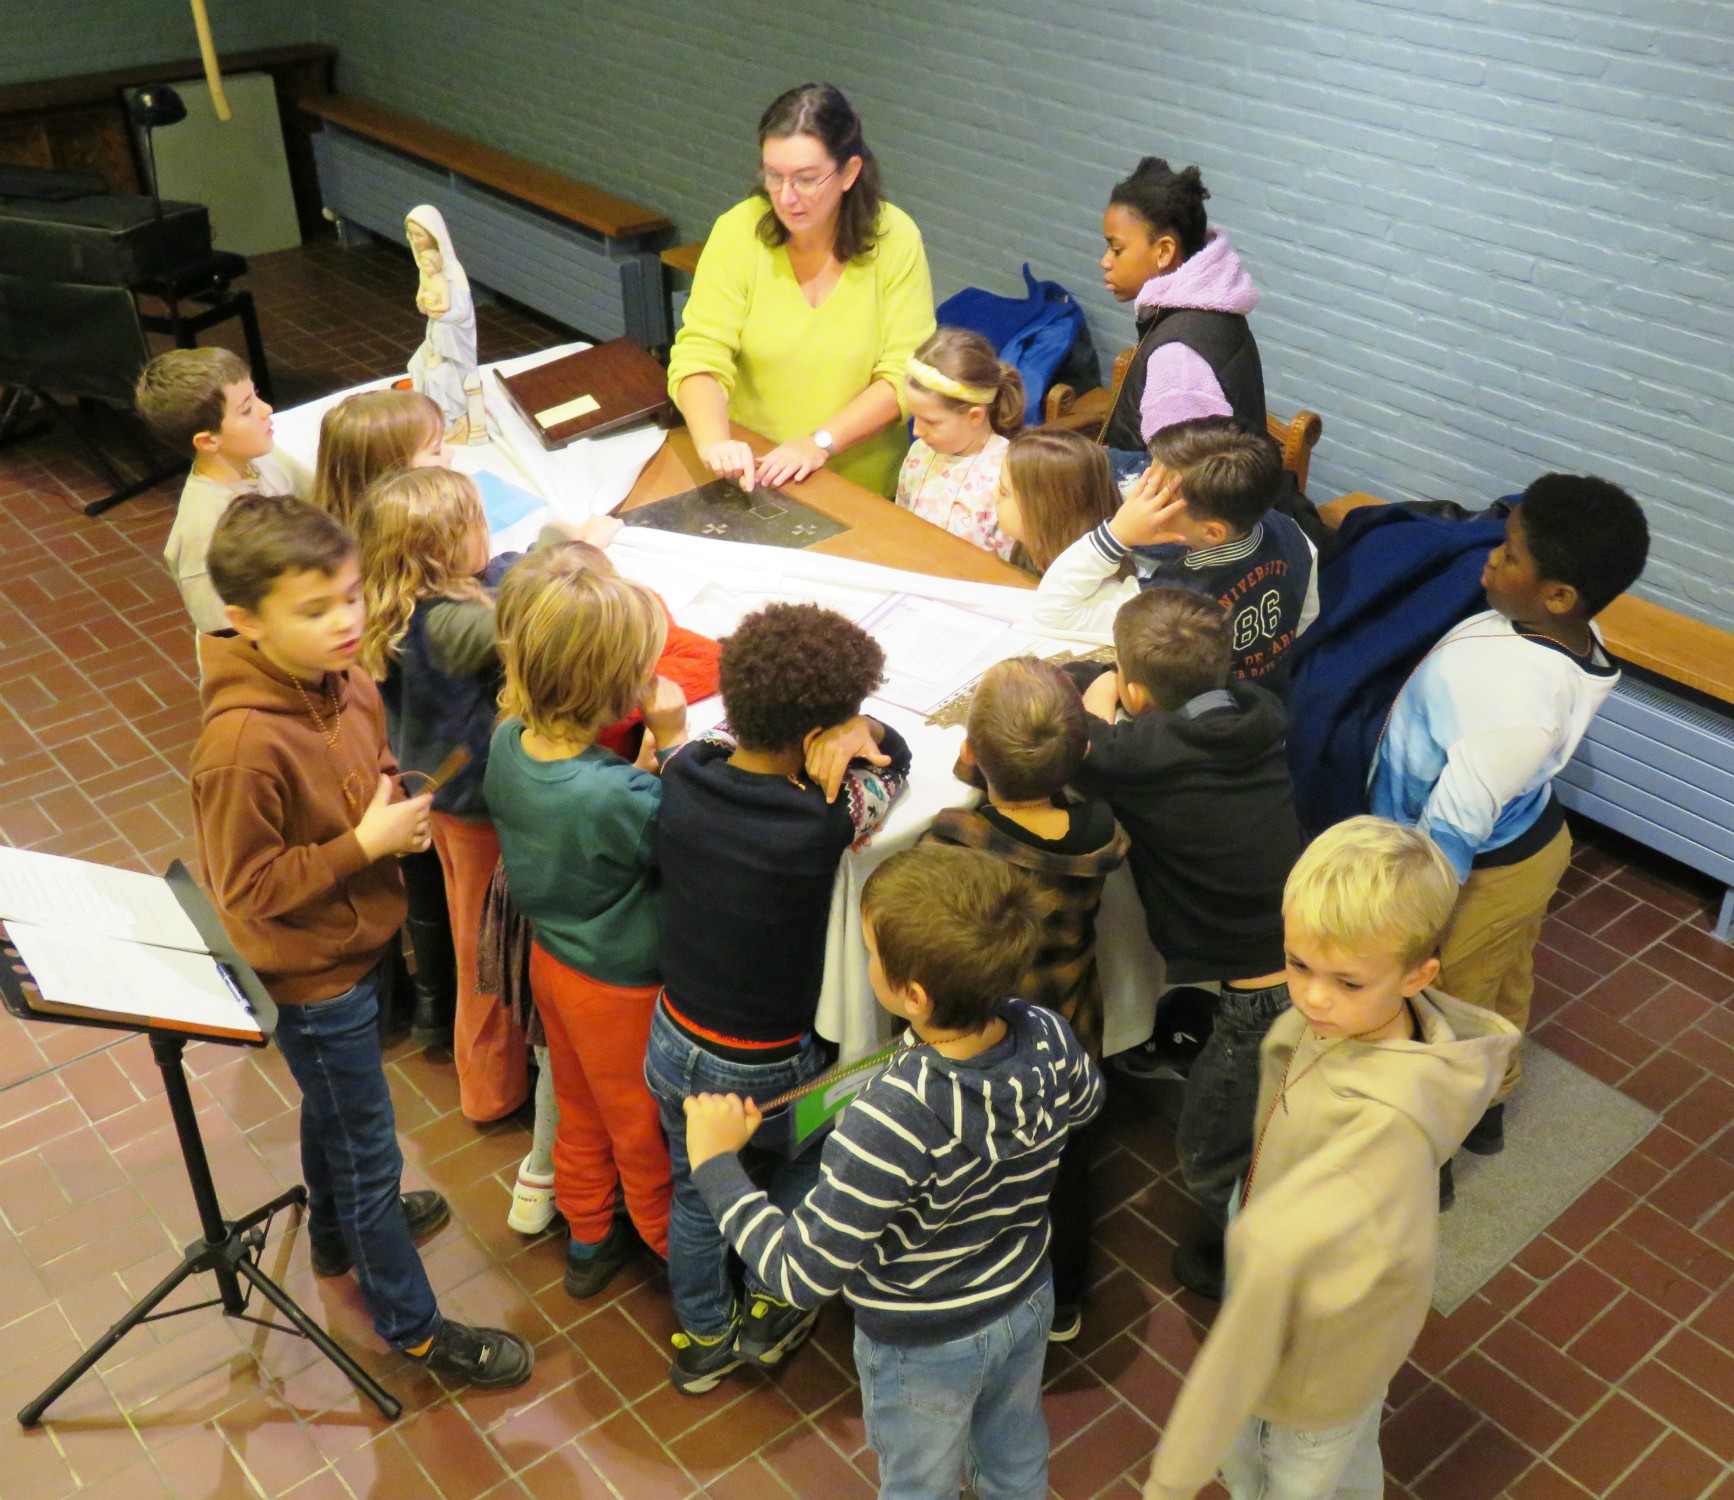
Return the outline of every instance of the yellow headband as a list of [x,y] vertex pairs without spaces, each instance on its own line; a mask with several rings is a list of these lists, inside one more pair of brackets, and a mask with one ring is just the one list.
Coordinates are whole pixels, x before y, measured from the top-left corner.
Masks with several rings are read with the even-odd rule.
[[923,387],[941,395],[973,405],[990,406],[997,397],[998,389],[966,385],[918,359],[911,357],[906,367],[906,377]]

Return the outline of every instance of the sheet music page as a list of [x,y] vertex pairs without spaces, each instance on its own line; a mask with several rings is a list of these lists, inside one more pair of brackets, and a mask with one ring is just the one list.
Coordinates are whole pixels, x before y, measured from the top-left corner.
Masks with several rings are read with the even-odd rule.
[[886,680],[873,696],[919,713],[930,713],[996,661],[1028,648],[1028,641],[1014,633],[1010,619],[983,614],[946,603],[907,594],[894,595],[861,617],[858,623],[877,640],[886,653]]
[[0,848],[0,917],[40,925],[71,927],[83,932],[205,954],[209,950],[164,879],[70,858],[10,848]]
[[196,954],[9,920],[6,929],[44,1000],[122,1015],[135,1015],[207,1028],[260,1033],[258,1022],[209,954]]

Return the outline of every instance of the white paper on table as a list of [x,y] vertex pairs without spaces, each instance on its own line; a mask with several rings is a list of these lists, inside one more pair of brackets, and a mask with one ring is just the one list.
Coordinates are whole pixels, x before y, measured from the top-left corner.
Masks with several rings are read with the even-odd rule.
[[959,692],[996,661],[1018,653],[1028,644],[1011,631],[1012,621],[935,600],[900,593],[878,603],[857,621],[879,643],[886,655],[885,679],[875,696],[923,714],[931,712]]
[[90,862],[32,851],[0,847],[0,918],[34,925],[75,928],[81,932],[180,949],[201,954],[209,949],[164,879]]
[[209,1029],[261,1033],[256,1017],[210,955],[97,936],[91,933],[8,921],[6,930],[44,1001],[123,1016],[135,1016]]

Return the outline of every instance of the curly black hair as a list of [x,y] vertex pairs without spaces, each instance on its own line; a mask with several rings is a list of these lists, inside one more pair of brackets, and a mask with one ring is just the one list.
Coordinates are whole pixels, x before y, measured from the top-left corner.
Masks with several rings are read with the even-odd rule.
[[1143,157],[1131,174],[1113,186],[1109,204],[1125,207],[1146,222],[1153,237],[1170,231],[1178,238],[1183,257],[1190,257],[1204,246],[1209,231],[1204,202],[1211,196],[1202,182],[1199,168],[1193,164],[1176,173],[1163,157]]
[[1592,618],[1639,579],[1647,560],[1650,533],[1643,510],[1623,488],[1601,478],[1553,473],[1538,478],[1524,491],[1518,513],[1540,580],[1568,584],[1577,590],[1583,618]]
[[858,713],[862,702],[882,681],[885,655],[879,644],[855,623],[833,611],[807,603],[773,603],[747,616],[721,646],[720,684],[728,722],[742,747],[763,753],[800,746],[810,731],[839,725]]

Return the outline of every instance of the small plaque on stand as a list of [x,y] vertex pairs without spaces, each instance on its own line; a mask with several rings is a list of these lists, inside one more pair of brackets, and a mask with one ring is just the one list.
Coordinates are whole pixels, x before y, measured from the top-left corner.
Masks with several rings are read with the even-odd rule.
[[628,338],[617,338],[508,377],[500,376],[498,382],[547,449],[557,450],[580,438],[598,437],[634,423],[652,420],[665,427],[673,425],[676,412],[668,395],[666,371],[649,353]]

